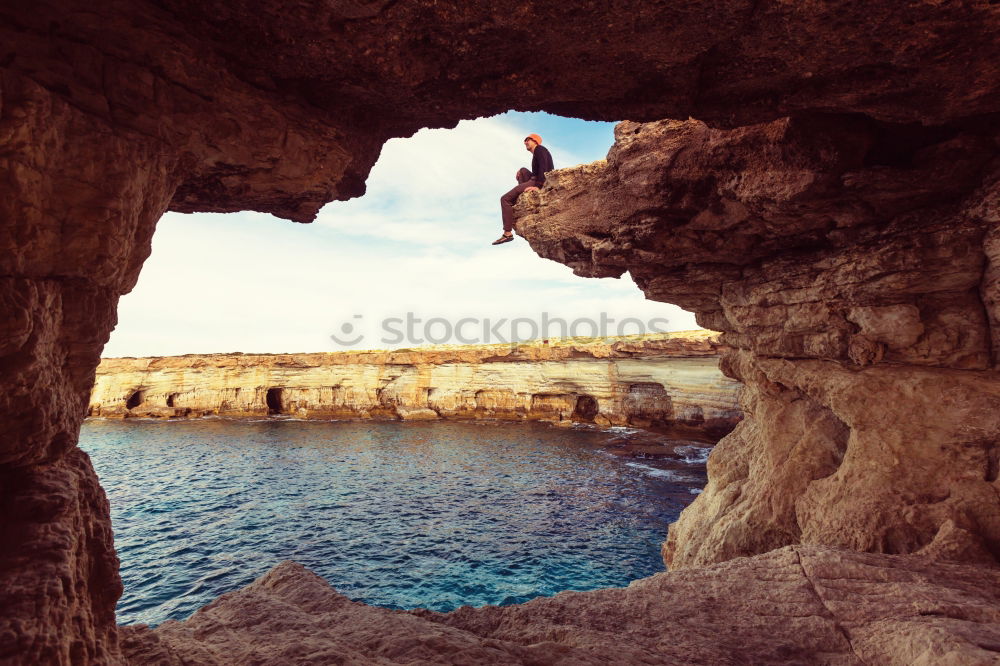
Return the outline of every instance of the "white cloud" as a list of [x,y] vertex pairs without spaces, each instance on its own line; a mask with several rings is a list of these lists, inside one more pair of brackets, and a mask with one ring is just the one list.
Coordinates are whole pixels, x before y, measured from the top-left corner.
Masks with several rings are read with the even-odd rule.
[[[331,351],[340,348],[328,338],[345,322],[363,322],[370,337],[359,347],[378,346],[379,320],[412,311],[423,317],[539,317],[543,311],[570,320],[581,317],[667,317],[673,330],[695,328],[693,316],[673,306],[646,301],[627,275],[623,280],[578,278],[566,267],[537,257],[522,239],[495,248],[489,244],[500,232],[499,196],[513,185],[516,168],[530,165],[530,155],[522,146],[522,130],[498,118],[462,122],[453,130],[423,130],[410,139],[389,141],[370,177],[366,196],[360,199],[327,205],[314,225],[298,225],[258,213],[166,215],[157,228],[151,257],[146,263],[135,291],[121,299],[118,326],[104,352],[108,356],[227,352]],[[559,145],[550,145],[559,168],[603,156],[575,156]]]
[[[361,236],[432,245],[454,245],[456,241],[473,242],[478,230],[488,226],[491,232],[499,228],[499,197],[516,185],[515,174],[520,167],[530,167],[531,155],[523,146],[523,132],[498,118],[485,118],[472,121],[462,121],[454,130],[424,129],[408,139],[393,139],[386,144],[371,174],[365,197],[347,202],[333,202],[322,210],[316,222],[350,236]],[[546,144],[556,157],[557,167],[577,164],[582,160],[561,146]]]

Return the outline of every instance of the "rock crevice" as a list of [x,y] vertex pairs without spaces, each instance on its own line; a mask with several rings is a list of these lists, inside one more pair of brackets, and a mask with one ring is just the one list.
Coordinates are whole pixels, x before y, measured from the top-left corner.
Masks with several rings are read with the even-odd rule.
[[811,589],[813,594],[823,609],[824,614],[833,624],[836,630],[840,632],[849,646],[852,653],[859,663],[865,663],[855,649],[849,632],[839,621],[830,606],[829,607],[821,594],[820,590],[816,583],[810,576],[803,563],[801,553],[799,548],[794,547],[790,549],[795,553],[796,561],[801,571],[802,577]]

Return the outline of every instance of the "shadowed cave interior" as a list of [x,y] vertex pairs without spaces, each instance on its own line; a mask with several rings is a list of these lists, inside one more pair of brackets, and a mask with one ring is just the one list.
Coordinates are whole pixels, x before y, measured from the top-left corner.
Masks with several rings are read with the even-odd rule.
[[269,414],[281,414],[283,411],[283,403],[282,399],[283,393],[283,389],[279,388],[268,388],[266,394],[266,403]]
[[131,409],[143,404],[144,400],[145,392],[141,390],[136,390],[129,396],[126,402],[126,408]]
[[572,417],[574,421],[592,422],[598,411],[598,405],[596,400],[593,396],[585,395],[580,395],[577,398]]

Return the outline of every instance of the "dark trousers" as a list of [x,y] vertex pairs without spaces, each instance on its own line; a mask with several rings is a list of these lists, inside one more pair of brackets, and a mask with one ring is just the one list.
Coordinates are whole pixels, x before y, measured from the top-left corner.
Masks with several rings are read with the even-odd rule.
[[518,185],[503,195],[500,199],[504,232],[510,232],[513,228],[513,207],[521,193],[529,187],[537,187],[536,183],[534,179],[529,179],[524,182],[519,183]]

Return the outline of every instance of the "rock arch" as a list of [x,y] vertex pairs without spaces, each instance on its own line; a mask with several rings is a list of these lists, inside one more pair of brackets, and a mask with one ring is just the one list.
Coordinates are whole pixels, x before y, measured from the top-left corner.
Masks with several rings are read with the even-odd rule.
[[[465,2],[327,2],[308,15],[280,0],[194,3],[178,0],[110,5],[53,0],[7,7],[0,19],[0,173],[0,299],[4,312],[1,474],[19,482],[0,484],[0,516],[60,489],[51,510],[21,521],[0,557],[0,636],[15,636],[2,653],[30,663],[116,662],[120,659],[113,610],[119,588],[107,505],[87,458],[74,446],[102,347],[114,324],[118,297],[133,288],[162,212],[259,210],[304,223],[327,201],[358,196],[385,139],[508,109],[544,110],[591,119],[697,118],[704,122],[623,124],[608,163],[558,176],[549,190],[526,198],[520,224],[536,251],[591,277],[632,273],[648,296],[694,309],[703,325],[727,332],[726,371],[746,382],[748,419],[731,440],[750,448],[784,402],[806,401],[852,428],[841,469],[874,450],[893,453],[863,485],[891,523],[905,498],[916,497],[915,522],[934,553],[965,559],[994,559],[1000,551],[995,488],[987,486],[997,441],[998,258],[995,114],[1000,113],[998,8],[986,0],[901,7],[897,3],[641,2],[585,8],[552,1],[504,12]],[[821,523],[810,524],[848,491],[836,474],[820,479],[784,508],[803,520],[802,539],[823,540]],[[845,522],[827,531],[841,544],[874,551],[889,548],[877,532],[849,527],[850,506],[839,505]],[[759,552],[782,542],[736,539],[725,550],[692,555],[693,564]],[[916,123],[936,129],[916,132],[919,151],[901,155],[891,144]],[[887,475],[895,459],[913,461],[904,494]],[[546,43],[548,57],[528,70],[522,64],[526,43]],[[902,427],[874,428],[872,395]],[[45,580],[63,580],[73,594],[47,598]],[[705,519],[708,492],[685,521]],[[919,490],[948,484],[948,499],[939,495]],[[57,533],[68,539],[35,541],[29,535]]]

